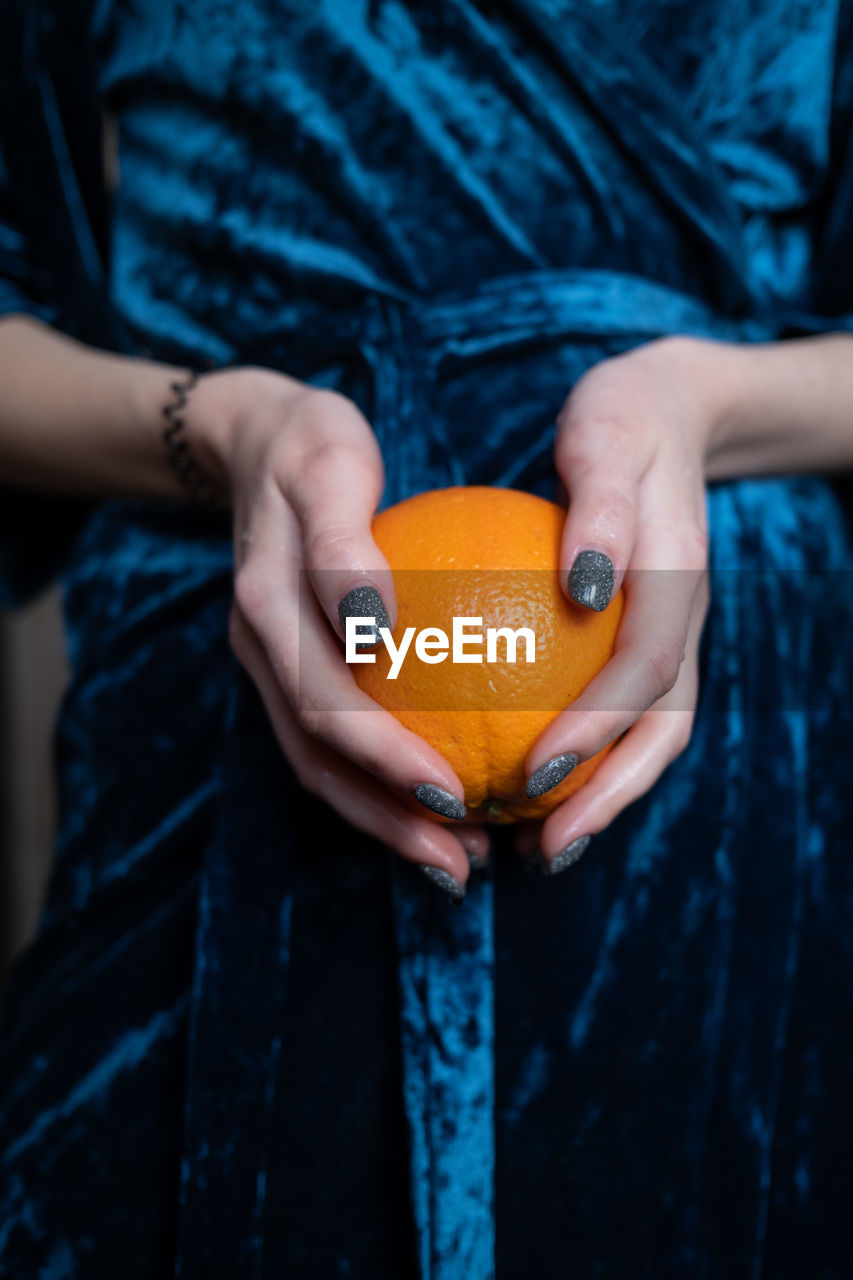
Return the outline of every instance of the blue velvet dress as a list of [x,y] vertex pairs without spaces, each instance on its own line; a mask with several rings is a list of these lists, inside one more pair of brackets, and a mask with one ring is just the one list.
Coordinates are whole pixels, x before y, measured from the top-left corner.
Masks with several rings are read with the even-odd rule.
[[[56,733],[62,824],[39,935],[15,967],[6,996],[0,1053],[0,1275],[14,1280],[290,1277],[450,1280],[529,1277],[847,1280],[852,1276],[853,1030],[850,508],[842,489],[817,476],[719,483],[709,492],[713,603],[703,639],[701,705],[689,750],[560,878],[526,875],[504,840],[456,913],[419,875],[299,790],[225,637],[231,587],[228,519],[164,502],[75,503],[2,493],[0,578],[7,603],[22,599],[61,569],[73,675]],[[178,362],[258,362],[352,396],[377,430],[388,472],[387,502],[446,483],[489,483],[551,493],[553,418],[573,383],[592,363],[664,333],[685,332],[748,342],[853,327],[853,7],[848,0],[500,0],[285,0],[5,1],[3,31],[0,309],[30,312],[98,344]],[[102,105],[119,121],[120,185],[112,202],[103,194],[96,140]]]

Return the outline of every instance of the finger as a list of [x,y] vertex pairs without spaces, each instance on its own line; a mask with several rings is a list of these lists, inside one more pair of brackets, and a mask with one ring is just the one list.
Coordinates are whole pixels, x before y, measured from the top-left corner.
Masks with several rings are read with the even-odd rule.
[[485,869],[488,864],[491,842],[488,834],[482,826],[468,824],[453,828],[453,833],[462,845],[466,852],[472,869],[479,870]]
[[603,611],[621,585],[626,567],[632,560],[637,524],[637,490],[643,466],[635,435],[624,422],[583,416],[570,399],[558,422],[554,461],[568,491],[569,507],[561,545],[561,580],[569,598],[579,605],[598,612]]
[[692,730],[698,696],[698,653],[702,629],[707,612],[707,594],[704,590],[692,615],[686,644],[688,655],[674,687],[641,716],[620,742],[612,750],[589,780],[572,796],[550,815],[543,825],[541,835],[543,870],[561,869],[573,860],[571,853],[584,838],[602,831],[627,806],[647,792],[665,770],[687,746]]
[[541,848],[544,872],[548,874],[554,862],[584,838],[600,832],[626,807],[648,791],[665,769],[684,750],[692,721],[689,712],[649,709],[614,748],[584,786],[554,811],[543,825]]
[[697,598],[707,601],[707,541],[701,485],[698,499],[692,488],[665,467],[657,466],[645,479],[639,491],[638,528],[630,570],[623,581],[626,602],[612,658],[576,701],[551,723],[528,756],[528,794],[540,795],[557,785],[579,761],[588,759],[621,734],[675,685],[684,656],[690,621]]
[[[304,575],[299,592],[294,581],[299,572],[301,531],[296,517],[278,491],[268,490],[263,500],[256,504],[250,553],[235,578],[235,595],[240,612],[261,644],[281,690],[304,731],[346,757],[386,785],[409,792],[427,808],[459,821],[465,817],[464,790],[453,768],[426,742],[409,730],[358,687]],[[234,638],[239,645],[243,635],[238,626]]]
[[290,433],[301,441],[298,452],[292,443],[280,472],[280,485],[301,526],[304,561],[312,588],[335,632],[344,640],[347,618],[374,618],[372,627],[366,623],[361,627],[362,647],[377,643],[379,626],[393,627],[396,616],[396,601],[390,566],[372,538],[371,523],[383,491],[384,469],[375,436],[354,404],[335,392],[308,398],[301,402],[301,412],[310,416],[310,422]]
[[572,705],[556,717],[540,737],[528,756],[528,796],[544,794],[560,783],[579,762],[588,759],[627,730],[650,707],[675,687],[685,654],[690,618],[703,589],[704,570],[630,570],[625,580],[626,604],[613,656]]
[[469,860],[465,849],[453,830],[434,823],[411,812],[365,773],[305,733],[292,713],[262,644],[236,609],[232,614],[232,645],[259,691],[277,739],[301,784],[310,792],[320,797],[355,827],[377,838],[405,859],[432,869],[442,877],[436,882],[461,901],[469,873]]

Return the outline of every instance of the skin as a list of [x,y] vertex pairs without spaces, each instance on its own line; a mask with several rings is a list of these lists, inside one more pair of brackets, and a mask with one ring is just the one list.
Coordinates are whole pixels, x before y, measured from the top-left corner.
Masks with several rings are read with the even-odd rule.
[[[554,720],[527,758],[528,773],[566,751],[585,758],[625,734],[592,779],[541,824],[520,827],[518,841],[522,856],[539,847],[546,866],[575,838],[598,832],[656,781],[689,741],[697,699],[699,643],[708,603],[705,481],[771,471],[840,469],[853,462],[853,335],[837,334],[776,344],[742,346],[678,337],[662,339],[601,363],[577,382],[558,415],[554,464],[571,500],[561,555],[565,580],[580,549],[600,550],[611,558],[627,601],[615,656],[574,705]],[[464,886],[470,873],[468,855],[485,858],[489,837],[474,826],[441,826],[410,811],[388,790],[432,782],[462,800],[460,780],[442,757],[359,691],[343,658],[338,603],[355,586],[377,585],[393,622],[397,612],[387,564],[370,536],[370,523],[385,484],[382,461],[371,427],[351,400],[269,370],[245,367],[205,374],[191,394],[186,415],[188,442],[233,511],[235,575],[229,642],[260,692],[281,747],[304,786],[404,858],[445,870]],[[161,409],[171,398],[169,384],[187,372],[151,361],[112,356],[78,344],[28,316],[11,315],[0,321],[0,481],[42,491],[185,498],[163,447]],[[312,586],[302,601],[301,645],[295,607],[303,570]],[[662,568],[682,571],[664,575],[643,571]]]

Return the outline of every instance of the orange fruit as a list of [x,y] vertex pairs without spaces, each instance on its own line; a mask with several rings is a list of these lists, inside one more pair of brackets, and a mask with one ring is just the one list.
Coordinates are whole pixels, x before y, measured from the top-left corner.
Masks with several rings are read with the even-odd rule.
[[[508,823],[545,816],[589,779],[609,748],[577,766],[558,787],[533,801],[525,796],[525,760],[532,745],[558,712],[574,700],[611,657],[624,602],[620,591],[600,614],[571,603],[560,589],[558,568],[565,509],[526,492],[490,487],[458,487],[423,493],[377,514],[372,533],[391,566],[398,603],[398,618],[392,637],[398,647],[407,627],[417,629],[395,679],[388,679],[393,659],[383,642],[374,649],[376,663],[351,665],[358,686],[434,747],[454,768],[464,787],[469,821]],[[416,653],[417,631],[440,628],[448,637],[448,651],[442,661],[422,662]],[[468,624],[464,654],[484,658],[480,663],[452,661],[453,618],[481,618],[483,625]],[[519,638],[514,661],[502,636],[489,648],[487,628],[529,628],[536,643]],[[434,647],[422,650],[437,657],[442,646],[433,634]]]

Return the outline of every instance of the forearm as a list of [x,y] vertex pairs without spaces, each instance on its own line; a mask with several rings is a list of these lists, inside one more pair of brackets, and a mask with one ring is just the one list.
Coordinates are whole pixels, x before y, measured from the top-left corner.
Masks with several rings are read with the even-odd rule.
[[[163,439],[162,406],[172,398],[170,382],[187,374],[184,368],[101,352],[73,341],[30,317],[13,315],[0,320],[0,483],[41,490],[98,495],[121,494],[184,497],[184,492],[169,462]],[[684,338],[668,339],[693,370],[697,393],[708,396],[715,406],[706,459],[706,476],[710,481],[751,474],[844,469],[853,465],[853,334],[833,334],[768,344],[728,344]],[[204,449],[204,438],[194,443]]]
[[815,337],[753,345],[702,344],[711,355],[703,371],[718,407],[707,453],[706,474],[709,481],[754,474],[843,470],[853,466],[853,334],[837,333]]
[[186,375],[186,370],[155,362],[101,352],[70,339],[36,320],[13,314],[0,319],[0,483],[37,490],[94,495],[185,496],[172,467],[162,437],[164,423],[160,409],[172,399],[169,383]]

